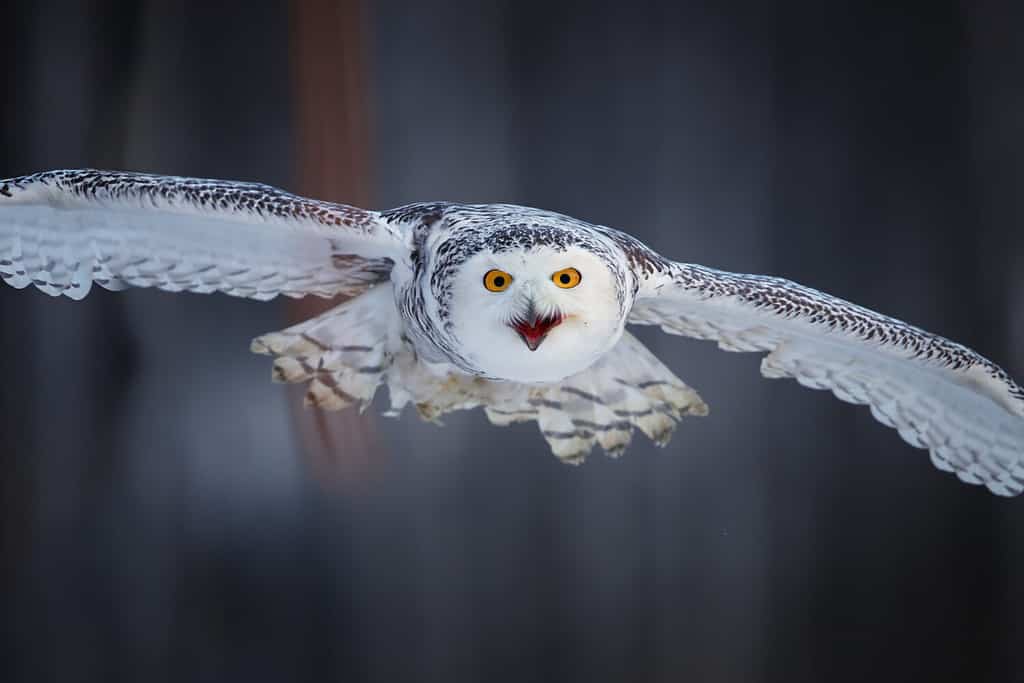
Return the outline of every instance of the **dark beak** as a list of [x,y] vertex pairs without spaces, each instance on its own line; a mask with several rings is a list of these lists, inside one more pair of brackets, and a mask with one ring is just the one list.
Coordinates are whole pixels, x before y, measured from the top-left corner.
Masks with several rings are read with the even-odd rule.
[[559,314],[547,316],[539,316],[531,302],[524,318],[513,321],[510,325],[520,336],[531,351],[536,351],[552,329],[560,324],[564,318]]

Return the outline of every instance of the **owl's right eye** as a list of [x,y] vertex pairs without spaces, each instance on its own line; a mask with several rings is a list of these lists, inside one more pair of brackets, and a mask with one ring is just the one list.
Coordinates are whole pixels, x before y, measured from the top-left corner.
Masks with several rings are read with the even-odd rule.
[[485,274],[483,282],[486,289],[492,292],[500,292],[504,291],[511,285],[512,279],[511,275],[499,269],[492,269]]

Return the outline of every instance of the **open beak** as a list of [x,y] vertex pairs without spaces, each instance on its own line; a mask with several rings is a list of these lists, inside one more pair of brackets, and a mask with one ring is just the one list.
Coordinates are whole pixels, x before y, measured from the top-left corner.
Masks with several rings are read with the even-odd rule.
[[551,329],[562,323],[563,317],[557,313],[547,316],[541,316],[537,314],[532,302],[531,302],[525,316],[521,319],[514,320],[510,325],[519,335],[530,350],[535,351],[547,336]]

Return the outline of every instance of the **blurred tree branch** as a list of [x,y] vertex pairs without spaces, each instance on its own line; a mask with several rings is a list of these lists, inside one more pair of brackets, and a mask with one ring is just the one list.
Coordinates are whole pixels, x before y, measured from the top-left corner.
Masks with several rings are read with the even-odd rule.
[[[363,13],[360,0],[292,0],[290,7],[294,110],[293,114],[297,184],[299,193],[323,199],[364,206],[369,203],[369,125]],[[319,409],[299,410],[296,416],[304,446],[311,457],[315,475],[323,482],[345,486],[366,480],[381,455],[374,444],[372,424],[366,415],[361,417],[355,409],[329,414]],[[326,300],[308,297],[289,304],[289,320],[295,322],[310,318],[340,303],[342,299]]]

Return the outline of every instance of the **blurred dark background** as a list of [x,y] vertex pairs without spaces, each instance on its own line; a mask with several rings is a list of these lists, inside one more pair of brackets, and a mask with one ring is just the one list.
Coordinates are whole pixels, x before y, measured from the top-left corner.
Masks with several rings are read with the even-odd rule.
[[[0,455],[2,459],[3,681],[535,681],[1024,681],[1024,501],[1002,500],[941,472],[866,413],[790,383],[761,380],[756,358],[641,329],[639,335],[712,405],[710,417],[685,421],[664,453],[639,438],[626,457],[568,469],[550,456],[534,425],[494,429],[479,411],[450,415],[446,427],[363,415],[321,416],[298,409],[298,396],[270,383],[269,361],[247,353],[248,340],[312,309],[156,291],[95,292],[81,304],[3,287],[0,291]],[[51,168],[89,166],[263,181],[326,198],[385,207],[417,200],[507,201],[541,206],[628,230],[671,257],[733,270],[783,275],[889,313],[977,348],[1020,377],[1024,374],[1024,6],[1015,1],[884,3],[636,2],[303,1],[35,0],[4,9],[0,22],[0,178]]]

